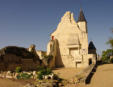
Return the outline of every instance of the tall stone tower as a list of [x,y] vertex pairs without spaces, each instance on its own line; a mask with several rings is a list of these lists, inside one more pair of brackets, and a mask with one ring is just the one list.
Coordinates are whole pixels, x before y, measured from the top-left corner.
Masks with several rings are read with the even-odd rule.
[[82,31],[87,32],[87,21],[86,20],[82,9],[80,9],[80,13],[78,18],[78,22],[77,20],[79,26]]
[[87,26],[87,22],[82,9],[80,9],[80,12],[77,23],[82,33],[83,40],[82,45],[82,50],[86,52],[84,53],[88,53],[88,33]]

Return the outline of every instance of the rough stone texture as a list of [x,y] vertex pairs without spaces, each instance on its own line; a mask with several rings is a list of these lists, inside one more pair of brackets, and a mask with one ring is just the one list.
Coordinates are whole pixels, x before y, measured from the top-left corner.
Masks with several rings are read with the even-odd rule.
[[14,71],[18,65],[19,66],[22,67],[23,70],[35,70],[36,69],[39,64],[40,66],[41,61],[37,55],[32,52],[30,52],[25,48],[13,46],[10,46],[6,47],[0,50],[0,70],[9,70]]
[[[56,61],[52,61],[54,63],[55,62],[55,67],[62,67],[60,66],[69,67],[77,67],[75,68],[82,67],[87,67],[89,64],[89,58],[91,62],[92,61],[96,59],[95,54],[90,54],[89,56],[88,51],[88,39],[87,26],[87,22],[85,21],[79,21],[77,22],[74,20],[73,13],[72,13],[68,11],[64,15],[61,19],[61,21],[58,25],[57,29],[52,33],[50,37],[51,37],[51,39],[47,46],[47,54],[51,54],[51,52],[52,52],[54,56],[54,60]],[[54,42],[57,41],[57,43]]]
[[45,54],[46,56],[46,52],[44,51],[37,50],[36,52],[40,59],[42,60],[44,56]]

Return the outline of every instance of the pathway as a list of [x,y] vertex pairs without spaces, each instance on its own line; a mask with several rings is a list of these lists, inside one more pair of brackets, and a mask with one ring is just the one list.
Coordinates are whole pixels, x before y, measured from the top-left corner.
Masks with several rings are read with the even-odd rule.
[[78,69],[74,68],[58,68],[55,70],[52,71],[59,76],[59,77],[64,79],[69,80],[75,77],[76,74],[82,70],[82,68]]
[[97,70],[96,71],[91,80],[90,84],[85,86],[86,85],[81,85],[77,87],[113,87],[113,64],[106,64],[98,66]]

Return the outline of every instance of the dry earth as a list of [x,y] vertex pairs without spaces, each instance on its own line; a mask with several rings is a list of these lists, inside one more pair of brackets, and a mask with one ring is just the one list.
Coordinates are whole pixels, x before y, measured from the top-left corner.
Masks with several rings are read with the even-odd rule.
[[91,83],[88,85],[82,85],[82,84],[79,86],[77,87],[113,87],[113,64],[106,64],[102,65],[98,66],[98,67],[95,74],[93,76],[91,80]]
[[[69,68],[58,68],[52,71],[61,77],[61,78],[69,80],[75,76],[80,70],[81,70],[83,69]],[[32,82],[30,81],[26,81],[22,80],[24,81],[20,80],[13,80],[0,78],[0,87],[22,87],[29,82]]]
[[6,79],[0,78],[0,87],[22,87],[28,83],[32,83],[33,81],[34,80],[30,81],[32,80],[18,80]]
[[76,74],[82,70],[83,69],[70,68],[58,68],[52,71],[60,77],[64,79],[69,80],[73,78],[73,76],[74,78]]
[[[74,86],[76,85],[69,85],[66,87],[113,87],[113,64],[104,64],[106,65],[102,65],[98,66],[96,71],[91,80],[90,84],[88,85],[81,84]],[[64,68],[60,69],[57,69],[53,71],[61,76],[59,77],[62,77],[66,79],[69,79],[73,77],[74,75],[75,77],[75,75],[79,70],[80,69],[68,68]],[[0,78],[0,87],[21,87],[27,83],[24,81],[19,81],[15,80],[17,81],[13,80],[5,79]]]

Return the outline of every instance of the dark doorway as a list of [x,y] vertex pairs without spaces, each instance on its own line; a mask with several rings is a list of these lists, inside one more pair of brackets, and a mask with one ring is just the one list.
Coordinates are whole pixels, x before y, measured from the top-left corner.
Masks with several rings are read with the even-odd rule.
[[89,65],[93,64],[92,63],[92,59],[89,59]]

